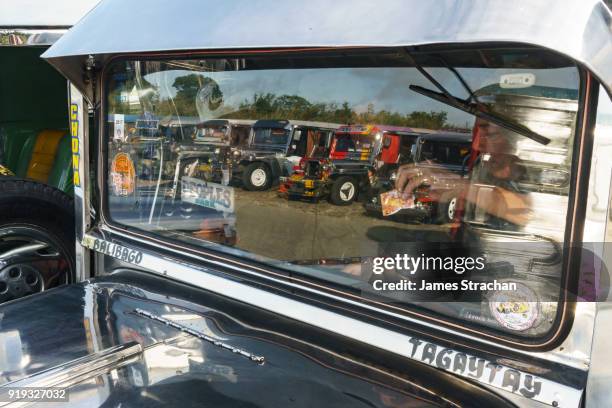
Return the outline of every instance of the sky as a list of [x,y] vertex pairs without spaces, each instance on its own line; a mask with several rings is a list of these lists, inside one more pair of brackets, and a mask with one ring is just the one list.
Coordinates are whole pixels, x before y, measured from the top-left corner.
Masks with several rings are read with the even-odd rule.
[[[313,103],[336,103],[341,104],[346,101],[358,112],[365,111],[369,104],[373,104],[375,111],[382,110],[404,113],[415,111],[447,111],[449,123],[462,127],[473,123],[473,116],[415,93],[407,87],[412,84],[436,90],[437,89],[414,68],[335,68],[331,69],[294,69],[210,72],[200,73],[218,82],[224,96],[224,112],[230,107],[237,107],[245,100],[251,100],[254,94],[298,95]],[[577,89],[578,75],[574,68],[541,70],[493,69],[464,69],[460,71],[473,91],[488,85],[499,83],[501,75],[512,73],[533,73],[536,78],[535,85]],[[172,86],[175,78],[192,72],[185,70],[171,70],[146,75],[146,79],[157,86],[162,98],[175,95],[176,91]],[[454,95],[466,98],[467,93],[456,78],[446,69],[439,68],[428,71]]]
[[0,26],[19,26],[23,27],[40,26],[46,27],[57,26],[72,26],[77,22],[101,0],[21,0],[17,1],[5,0],[0,0],[1,5],[0,22]]

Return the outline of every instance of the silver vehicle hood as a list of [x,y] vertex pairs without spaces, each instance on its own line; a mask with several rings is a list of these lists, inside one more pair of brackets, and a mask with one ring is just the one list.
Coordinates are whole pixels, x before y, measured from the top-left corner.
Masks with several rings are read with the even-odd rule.
[[[329,406],[352,408],[389,406],[389,400],[400,406],[511,406],[504,397],[494,394],[489,390],[423,364],[396,360],[384,352],[349,342],[332,333],[324,332],[261,310],[200,291],[196,293],[186,286],[124,269],[97,281],[64,286],[0,306],[0,397],[0,406],[23,406],[21,402],[10,403],[6,387],[64,387],[71,407],[181,407],[210,406],[219,408],[292,407],[300,408]],[[366,363],[366,359],[352,360],[354,354],[366,356],[377,364]],[[379,368],[382,364],[391,364],[393,375]]]
[[[510,42],[530,44],[555,50],[576,60],[592,71],[610,92],[612,88],[612,37],[610,32],[611,12],[600,0],[519,0],[512,2],[481,0],[455,0],[435,1],[409,0],[386,0],[382,4],[364,0],[341,0],[331,3],[324,0],[314,0],[307,2],[279,2],[274,0],[217,2],[212,0],[178,0],[170,3],[159,0],[104,0],[43,55],[53,65],[91,99],[91,92],[86,90],[83,75],[84,63],[88,55],[94,55],[99,66],[104,65],[113,54],[161,51],[298,47],[402,46],[439,43],[454,44],[481,42]],[[279,25],[292,28],[279,36]]]

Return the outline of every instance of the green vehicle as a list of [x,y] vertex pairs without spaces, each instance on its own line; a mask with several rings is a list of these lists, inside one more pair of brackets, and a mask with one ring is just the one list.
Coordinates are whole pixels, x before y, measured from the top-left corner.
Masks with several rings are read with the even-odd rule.
[[53,9],[38,14],[35,9],[47,8],[43,2],[4,2],[0,14],[0,144],[0,302],[17,298],[74,280],[74,239],[73,168],[69,127],[68,96],[67,81],[39,56],[98,2],[88,0],[76,2],[54,1]]

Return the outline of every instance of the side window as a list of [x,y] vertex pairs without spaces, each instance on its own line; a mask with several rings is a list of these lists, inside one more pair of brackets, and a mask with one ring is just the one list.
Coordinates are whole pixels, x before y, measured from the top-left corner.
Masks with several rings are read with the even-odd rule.
[[435,160],[436,157],[435,146],[433,143],[425,142],[421,144],[420,160],[422,161],[431,160]]
[[296,129],[294,132],[293,139],[289,148],[288,154],[297,156],[302,157],[306,155],[308,141],[312,138],[307,135],[312,134],[313,130],[309,129]]

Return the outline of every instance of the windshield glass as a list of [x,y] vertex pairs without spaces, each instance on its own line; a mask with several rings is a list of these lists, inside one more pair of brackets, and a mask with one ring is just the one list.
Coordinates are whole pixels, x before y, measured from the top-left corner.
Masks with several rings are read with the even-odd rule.
[[[339,291],[381,310],[417,311],[506,336],[533,338],[546,335],[554,326],[563,277],[564,241],[572,175],[573,143],[580,88],[579,69],[569,61],[546,50],[501,48],[416,55],[412,57],[452,95],[481,104],[510,123],[524,127],[550,140],[546,145],[510,128],[408,88],[412,85],[436,90],[403,50],[356,51],[340,55],[324,53],[228,58],[113,62],[105,77],[107,114],[105,120],[108,149],[106,198],[111,222],[199,250],[231,255],[302,280],[315,280],[322,291]],[[233,145],[232,149],[183,149],[169,141],[160,123],[199,123],[229,119],[245,123],[241,130],[257,148]],[[225,134],[224,127],[198,126],[195,140],[219,140]],[[135,143],[137,135],[147,136],[143,142]],[[447,65],[460,74],[463,84]]]
[[435,163],[441,163],[451,165],[462,165],[468,156],[471,147],[469,143],[458,143],[438,142],[427,140],[421,144],[421,160],[426,160]]
[[227,134],[227,126],[210,126],[198,127],[196,135],[194,140],[201,142],[213,143],[217,144],[229,142],[229,138]]
[[334,141],[332,157],[338,159],[361,160],[368,160],[370,156],[369,154],[374,147],[375,143],[375,137],[371,135],[338,134],[337,134],[336,135]]
[[253,143],[257,145],[285,145],[287,142],[289,134],[289,131],[283,128],[254,128],[254,136]]

